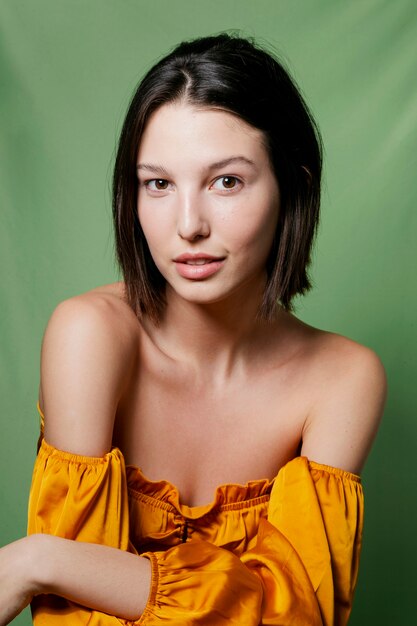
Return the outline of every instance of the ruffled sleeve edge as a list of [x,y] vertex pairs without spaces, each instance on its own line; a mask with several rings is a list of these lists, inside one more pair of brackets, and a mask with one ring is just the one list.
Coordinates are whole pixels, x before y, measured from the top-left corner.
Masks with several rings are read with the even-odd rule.
[[356,482],[361,483],[362,481],[361,476],[359,475],[344,469],[324,464],[308,459],[308,457],[304,457],[307,461],[309,469],[321,471],[325,472]]
[[138,620],[132,623],[136,626],[143,626],[146,624],[147,618],[152,616],[153,610],[155,606],[157,593],[159,585],[159,566],[157,554],[152,552],[145,552],[139,556],[147,558],[151,561],[151,580],[149,594],[143,613]]
[[94,465],[106,464],[113,459],[121,459],[122,455],[121,451],[115,447],[111,449],[108,453],[100,457],[82,455],[62,450],[46,442],[46,441],[43,437],[42,440],[39,451],[39,457],[52,457],[57,460],[65,461],[73,464]]

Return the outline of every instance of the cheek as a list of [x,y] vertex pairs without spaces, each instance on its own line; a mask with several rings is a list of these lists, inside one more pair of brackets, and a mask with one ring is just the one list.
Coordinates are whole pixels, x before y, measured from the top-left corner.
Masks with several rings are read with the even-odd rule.
[[158,240],[158,230],[155,226],[154,222],[152,220],[146,219],[146,216],[139,214],[139,221],[141,225],[145,238],[150,248],[154,247]]
[[259,204],[251,209],[233,209],[226,215],[219,219],[219,223],[227,234],[227,240],[230,247],[230,251],[238,252],[242,251],[247,252],[251,251],[260,254],[264,251],[266,255],[271,247],[276,228],[278,216],[278,208],[269,204],[261,207]]
[[153,215],[149,212],[140,210],[138,213],[139,221],[148,246],[150,255],[161,274],[165,277],[164,260],[163,253],[166,253],[167,245],[167,235],[164,230],[162,220],[155,219],[155,215]]
[[150,206],[145,202],[139,206],[139,202],[137,212],[138,218],[149,247],[151,251],[156,250],[162,247],[166,241],[167,236],[168,226],[163,218],[163,212],[157,212],[155,207]]

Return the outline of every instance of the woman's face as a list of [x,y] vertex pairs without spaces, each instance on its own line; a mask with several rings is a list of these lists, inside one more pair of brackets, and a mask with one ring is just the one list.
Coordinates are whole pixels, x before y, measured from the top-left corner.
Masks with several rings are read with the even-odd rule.
[[249,298],[259,291],[253,288],[265,281],[265,264],[272,244],[279,211],[279,190],[260,131],[232,114],[219,110],[200,108],[184,103],[165,104],[152,114],[143,133],[138,153],[138,216],[154,262],[174,292],[184,299],[202,304],[217,302],[241,289]]

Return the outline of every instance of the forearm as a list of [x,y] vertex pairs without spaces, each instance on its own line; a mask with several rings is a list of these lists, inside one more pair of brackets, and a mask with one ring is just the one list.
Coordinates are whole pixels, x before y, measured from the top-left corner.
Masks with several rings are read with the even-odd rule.
[[39,555],[39,560],[35,567],[34,586],[36,595],[43,593],[50,593],[58,595],[89,608],[130,620],[138,619],[143,612],[148,599],[151,582],[151,565],[149,559],[106,546],[80,542],[47,535],[35,535],[37,544],[35,552]]

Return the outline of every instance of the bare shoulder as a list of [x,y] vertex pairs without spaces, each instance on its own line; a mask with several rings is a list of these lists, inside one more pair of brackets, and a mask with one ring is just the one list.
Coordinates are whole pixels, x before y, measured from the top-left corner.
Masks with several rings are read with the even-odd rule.
[[335,376],[337,379],[342,373],[363,374],[368,378],[381,377],[385,380],[385,368],[380,358],[374,350],[347,337],[340,334],[319,329],[313,329],[316,331],[314,335],[316,364],[320,370],[320,375]]
[[[83,324],[91,322],[92,317],[96,323],[99,319],[102,324],[106,325],[109,331],[113,330],[116,334],[127,326],[127,332],[131,331],[134,325],[137,320],[133,312],[127,303],[124,290],[123,283],[118,282],[98,287],[64,300],[57,305],[48,323],[48,328],[51,323],[59,322],[64,322],[64,328],[67,322]],[[121,318],[123,318],[123,324],[121,324]]]
[[40,403],[45,415],[45,439],[56,447],[79,454],[99,456],[110,449],[115,415],[118,402],[133,366],[137,354],[138,320],[124,299],[122,286],[117,282],[67,299],[58,304],[48,322],[43,338],[41,356]]
[[317,462],[341,468],[359,475],[362,470],[376,436],[383,414],[387,393],[387,378],[385,368],[380,358],[374,350],[340,334],[315,329],[311,341],[314,348],[312,352],[312,396],[313,400],[310,414],[305,422],[301,454]]

